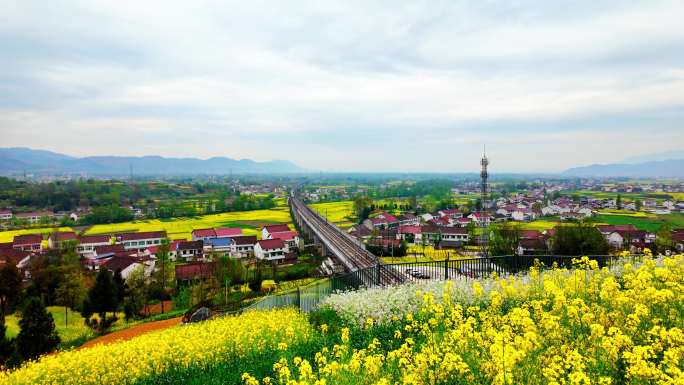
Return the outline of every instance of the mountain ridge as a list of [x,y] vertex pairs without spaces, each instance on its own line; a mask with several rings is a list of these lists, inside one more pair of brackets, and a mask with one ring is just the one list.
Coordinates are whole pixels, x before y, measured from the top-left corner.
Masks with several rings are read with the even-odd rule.
[[626,163],[596,164],[585,166],[570,168],[562,172],[563,175],[581,177],[633,177],[656,178],[669,178],[673,177],[680,178],[684,178],[684,159],[670,159],[666,160],[652,161],[640,163]]
[[36,150],[24,147],[12,147],[8,148],[0,148],[0,174],[9,174],[25,172],[38,173],[86,173],[96,175],[128,175],[132,171],[137,175],[169,175],[210,174],[219,175],[233,173],[294,173],[305,172],[305,169],[287,160],[275,160],[264,162],[259,162],[249,159],[234,159],[227,157],[217,156],[206,159],[187,157],[164,157],[157,155],[135,156],[89,156],[80,158],[45,150]]

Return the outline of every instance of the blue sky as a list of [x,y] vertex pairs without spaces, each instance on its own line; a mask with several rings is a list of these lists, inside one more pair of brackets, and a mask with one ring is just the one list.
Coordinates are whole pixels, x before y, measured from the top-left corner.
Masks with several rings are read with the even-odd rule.
[[288,159],[310,169],[345,171],[424,171],[455,172],[476,170],[484,143],[495,171],[559,171],[571,166],[619,161],[630,156],[684,149],[684,1],[489,1],[373,2],[363,1],[283,2],[59,1],[0,1],[0,146],[26,146],[77,155],[146,155],[249,158],[257,160]]

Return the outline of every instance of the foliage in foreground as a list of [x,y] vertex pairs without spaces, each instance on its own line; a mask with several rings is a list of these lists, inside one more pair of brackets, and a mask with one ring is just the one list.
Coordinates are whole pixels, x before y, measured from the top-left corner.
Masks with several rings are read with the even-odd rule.
[[25,364],[19,370],[0,372],[0,384],[129,384],[154,376],[160,376],[167,372],[207,367],[226,361],[241,360],[246,368],[252,364],[243,358],[255,356],[260,352],[271,352],[281,350],[309,339],[311,332],[306,317],[291,309],[266,312],[249,312],[236,317],[226,317],[198,324],[182,326],[143,335],[128,341],[107,345],[98,345],[91,348],[54,354]]
[[[497,286],[486,295],[477,281],[473,286],[473,294],[484,302],[480,305],[464,306],[450,298],[451,284],[447,282],[441,301],[436,301],[434,295],[419,291],[413,294],[421,299],[421,309],[397,321],[393,339],[375,338],[363,348],[352,347],[349,329],[342,329],[340,343],[325,347],[311,360],[299,357],[290,360],[283,358],[274,363],[272,376],[258,380],[247,370],[243,377],[245,384],[477,384],[682,384],[684,380],[684,256],[648,261],[639,267],[625,265],[619,275],[607,269],[598,270],[595,263],[584,259],[584,268],[572,271],[556,270],[541,274],[533,269],[528,280],[516,278],[498,280]],[[376,327],[372,318],[367,321],[366,333],[371,335]]]

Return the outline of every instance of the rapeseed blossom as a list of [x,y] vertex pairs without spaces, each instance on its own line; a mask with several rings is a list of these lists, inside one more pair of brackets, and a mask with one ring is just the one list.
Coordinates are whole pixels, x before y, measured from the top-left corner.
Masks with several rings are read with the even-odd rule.
[[[276,350],[279,344],[294,344],[308,339],[312,332],[305,316],[292,309],[264,312],[249,312],[233,317],[227,317],[196,324],[180,326],[157,332],[148,333],[127,341],[50,355],[25,364],[17,370],[0,372],[0,384],[129,384],[146,377],[160,374],[168,370],[204,366],[218,363],[236,357],[242,357],[270,350]],[[245,382],[253,384],[255,380],[243,376]]]
[[[372,289],[357,295],[343,294],[359,300],[370,293],[369,303],[378,304],[382,310],[361,311],[357,314],[346,313],[347,320],[358,326],[353,330],[343,329],[339,344],[320,350],[305,374],[281,379],[280,385],[325,383],[334,384],[503,384],[603,385],[624,383],[631,384],[684,384],[684,257],[678,256],[656,259],[647,258],[644,262],[611,269],[599,269],[598,264],[586,257],[576,260],[574,269],[535,270],[525,277],[500,277],[469,284],[458,282],[440,286],[446,292],[438,293],[436,284],[389,289],[384,293],[393,301],[413,301],[405,314],[383,305],[382,290]],[[350,334],[373,335],[373,329],[391,322],[394,339],[381,343],[376,338],[366,346],[352,348]],[[346,299],[336,298],[329,303],[345,303]],[[469,293],[472,298],[462,301],[463,293]]]

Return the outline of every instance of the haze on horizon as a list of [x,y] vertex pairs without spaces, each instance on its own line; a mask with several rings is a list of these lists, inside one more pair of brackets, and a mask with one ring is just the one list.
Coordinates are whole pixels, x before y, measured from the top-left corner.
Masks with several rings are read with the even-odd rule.
[[68,1],[0,0],[0,131],[2,147],[29,147],[75,155],[152,155],[206,158],[218,156],[259,160],[288,159],[308,169],[335,171],[420,171],[453,172],[476,170],[483,145],[499,172],[552,172],[579,165],[614,162],[640,155],[684,148],[684,3],[677,1],[522,1],[510,4],[476,1],[449,1],[419,4],[411,2],[270,2]]

